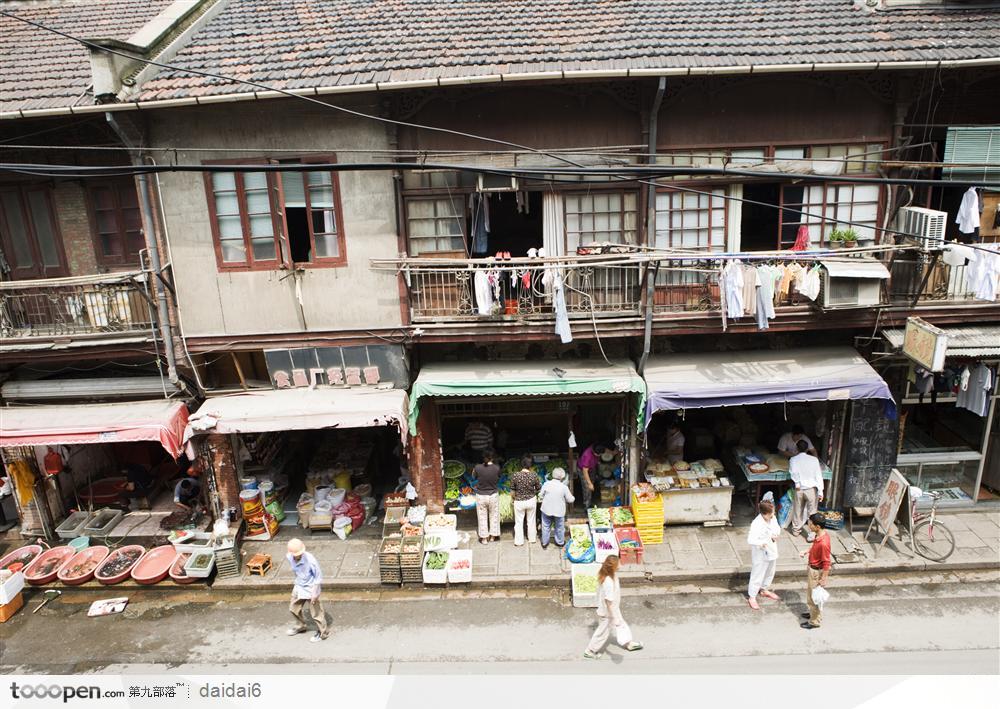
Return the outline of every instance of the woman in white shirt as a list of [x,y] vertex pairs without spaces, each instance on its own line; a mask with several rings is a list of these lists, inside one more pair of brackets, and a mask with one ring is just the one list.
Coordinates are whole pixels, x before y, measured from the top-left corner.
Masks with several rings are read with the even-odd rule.
[[584,654],[584,658],[595,659],[600,657],[605,646],[608,642],[611,628],[614,627],[618,644],[628,651],[636,651],[642,649],[643,645],[633,640],[631,630],[621,615],[620,602],[620,585],[617,576],[619,557],[615,555],[607,556],[598,573],[599,590],[597,614],[599,618],[599,623]]
[[780,526],[775,518],[773,502],[765,499],[758,504],[759,514],[751,524],[747,539],[751,549],[751,571],[748,589],[748,603],[753,610],[761,610],[757,600],[758,594],[773,600],[780,600],[778,596],[768,589],[774,578],[778,556],[777,547],[777,540],[780,533]]

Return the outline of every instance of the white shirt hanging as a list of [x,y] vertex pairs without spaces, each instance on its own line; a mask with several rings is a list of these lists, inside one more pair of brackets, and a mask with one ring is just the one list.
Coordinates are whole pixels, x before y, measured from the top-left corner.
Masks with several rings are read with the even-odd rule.
[[968,234],[973,233],[976,229],[980,227],[980,216],[978,195],[974,187],[970,187],[963,196],[961,203],[955,222],[958,226],[960,232]]

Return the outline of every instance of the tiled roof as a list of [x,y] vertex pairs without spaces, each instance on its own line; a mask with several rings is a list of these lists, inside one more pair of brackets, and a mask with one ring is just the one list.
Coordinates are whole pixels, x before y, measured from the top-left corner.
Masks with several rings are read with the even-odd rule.
[[[307,88],[547,71],[608,70],[802,63],[951,60],[1000,57],[1000,12],[904,10],[877,13],[851,0],[323,0],[236,0],[171,61],[176,65],[246,78],[283,89]],[[237,84],[165,72],[145,84],[139,99],[152,100],[251,91]]]
[[[0,111],[25,110],[92,104],[93,98],[90,92],[91,74],[88,50],[78,43],[0,15]],[[3,1],[0,8],[10,13],[83,38],[108,38],[124,41],[170,4],[170,0],[43,0],[26,2]]]

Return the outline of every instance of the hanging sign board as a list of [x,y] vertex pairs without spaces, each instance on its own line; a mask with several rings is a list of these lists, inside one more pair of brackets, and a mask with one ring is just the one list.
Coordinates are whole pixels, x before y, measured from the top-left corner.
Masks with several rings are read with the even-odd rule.
[[944,331],[917,317],[909,317],[906,324],[902,349],[904,355],[925,369],[934,372],[939,372],[943,371],[948,341],[948,336]]
[[901,531],[904,527],[909,531],[910,507],[909,484],[906,479],[897,469],[893,469],[883,489],[876,507],[874,517],[865,535],[865,541],[877,525],[883,536],[882,540],[875,551],[876,558],[878,552],[885,544],[889,537],[893,524],[898,524]]

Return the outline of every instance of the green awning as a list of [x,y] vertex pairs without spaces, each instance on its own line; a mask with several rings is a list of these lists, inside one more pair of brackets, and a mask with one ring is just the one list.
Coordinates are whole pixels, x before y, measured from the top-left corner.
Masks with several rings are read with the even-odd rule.
[[630,362],[623,360],[613,361],[610,365],[603,361],[585,360],[544,360],[546,361],[430,363],[421,368],[410,393],[409,420],[410,431],[415,434],[421,399],[428,396],[441,397],[522,396],[566,396],[636,393],[636,421],[641,430],[645,410],[646,386]]

